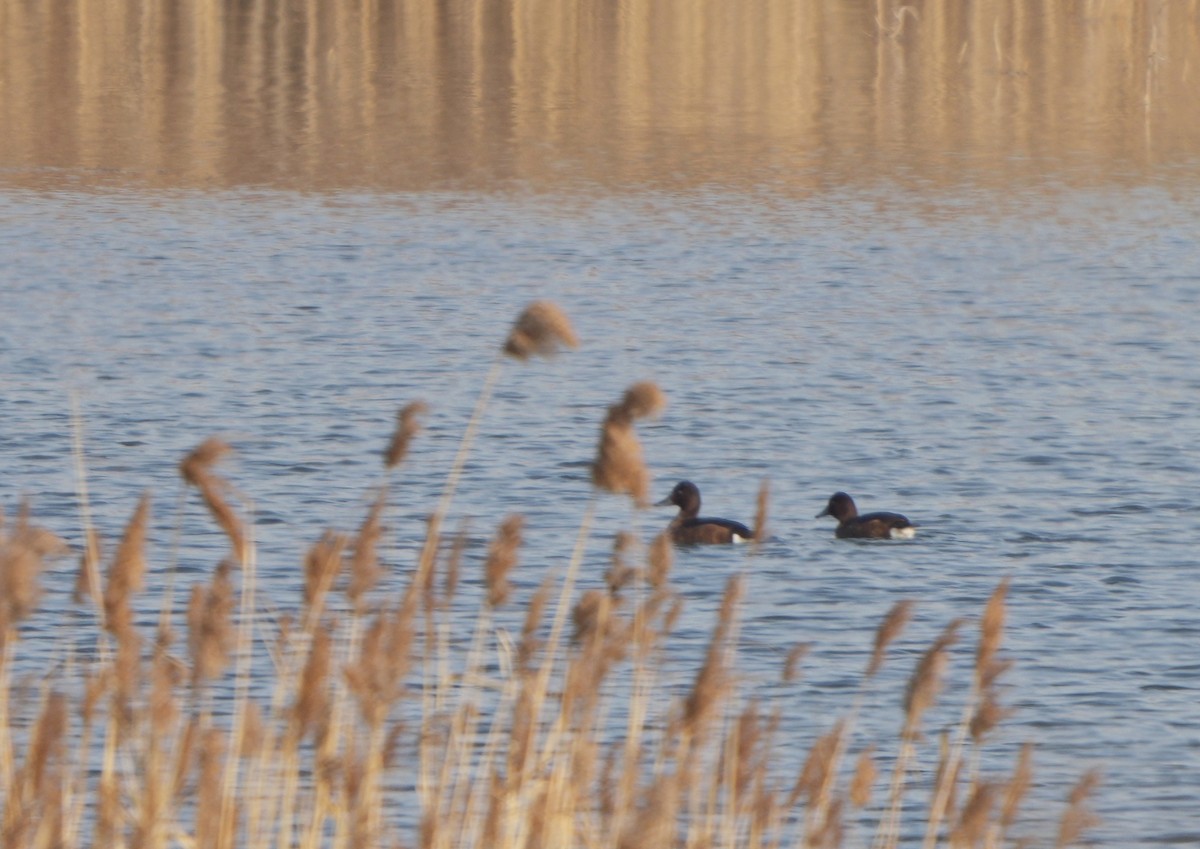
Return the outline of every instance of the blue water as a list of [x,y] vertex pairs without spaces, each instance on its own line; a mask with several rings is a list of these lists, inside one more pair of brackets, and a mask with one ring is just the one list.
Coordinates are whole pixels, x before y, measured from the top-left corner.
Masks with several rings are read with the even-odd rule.
[[[36,519],[79,547],[82,523],[72,456],[72,404],[80,410],[91,510],[104,537],[115,540],[143,489],[155,496],[152,574],[168,569],[179,506],[178,459],[206,436],[220,434],[238,449],[225,471],[254,507],[264,605],[288,609],[298,602],[302,553],[324,528],[358,526],[398,406],[422,398],[433,408],[399,480],[387,556],[400,587],[476,397],[511,320],[528,300],[551,297],[571,315],[583,346],[550,362],[506,363],[451,513],[470,518],[477,560],[493,527],[511,511],[528,517],[518,593],[526,593],[567,557],[589,494],[587,471],[604,411],[633,380],[656,380],[670,400],[665,416],[640,428],[656,500],[684,477],[700,485],[708,513],[751,522],[760,481],[771,481],[770,540],[757,555],[726,548],[679,552],[672,580],[687,603],[679,632],[683,684],[699,659],[728,575],[746,572],[739,665],[744,685],[785,703],[785,742],[802,750],[847,707],[880,617],[901,597],[918,600],[917,613],[863,712],[863,734],[895,739],[903,684],[918,654],[953,616],[975,616],[1001,577],[1011,578],[1004,701],[1017,710],[996,735],[994,772],[1006,770],[1022,740],[1036,741],[1035,837],[1084,769],[1103,768],[1095,841],[1120,847],[1200,843],[1200,581],[1197,555],[1200,253],[1200,199],[1171,188],[933,192],[915,205],[901,188],[883,184],[800,199],[720,191],[686,194],[321,196],[270,192],[54,194],[0,193],[0,504],[10,516],[26,497]],[[834,539],[831,520],[813,518],[837,489],[853,493],[861,508],[902,511],[923,527],[913,543],[862,544]],[[581,583],[599,587],[616,530],[654,534],[671,516],[602,498]],[[46,576],[45,612],[30,621],[17,660],[30,673],[62,646],[48,638],[70,602],[73,562]],[[187,582],[207,577],[225,545],[193,499],[184,510],[179,564]],[[957,720],[975,642],[971,630],[955,652],[945,704],[929,717],[922,769],[934,768],[936,732]],[[797,641],[814,644],[798,684],[777,684],[782,658]]]

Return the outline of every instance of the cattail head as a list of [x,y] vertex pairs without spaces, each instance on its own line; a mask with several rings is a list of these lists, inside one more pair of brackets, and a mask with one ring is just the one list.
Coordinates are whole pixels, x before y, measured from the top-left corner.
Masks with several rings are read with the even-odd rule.
[[397,413],[397,424],[390,441],[384,453],[384,464],[386,469],[393,469],[401,463],[407,454],[409,446],[412,440],[421,429],[420,417],[428,412],[428,406],[420,400],[406,405]]
[[867,678],[873,677],[882,665],[887,646],[902,632],[910,618],[914,602],[910,600],[902,600],[894,605],[879,626],[875,635],[873,653],[865,674]]
[[522,541],[522,532],[524,521],[522,516],[514,514],[503,520],[490,546],[485,566],[485,580],[488,591],[488,602],[493,608],[502,605],[508,598],[512,589],[507,576],[517,564],[517,554]]
[[523,360],[535,355],[549,356],[557,352],[560,347],[577,348],[579,343],[566,314],[552,302],[540,300],[532,303],[520,314],[512,327],[503,347],[504,353],[517,359]]

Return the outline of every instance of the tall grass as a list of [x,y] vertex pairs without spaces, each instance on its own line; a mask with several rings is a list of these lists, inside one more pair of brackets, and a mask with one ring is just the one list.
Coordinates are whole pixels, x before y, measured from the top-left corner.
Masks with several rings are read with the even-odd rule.
[[[914,608],[902,601],[881,621],[847,712],[793,764],[780,740],[781,705],[764,704],[736,671],[743,579],[731,577],[689,688],[663,699],[662,686],[679,678],[670,644],[681,602],[671,588],[672,546],[664,536],[647,543],[620,533],[603,590],[574,591],[597,499],[610,492],[644,501],[646,474],[635,422],[660,411],[665,398],[653,384],[634,384],[602,420],[592,478],[594,489],[569,560],[514,609],[511,576],[521,557],[523,518],[504,519],[486,551],[477,615],[455,612],[466,536],[443,540],[441,530],[475,431],[505,360],[496,359],[426,532],[427,543],[398,595],[381,597],[379,545],[397,472],[418,436],[423,405],[403,408],[362,524],[353,533],[326,532],[309,548],[294,618],[270,620],[256,604],[257,556],[249,505],[218,469],[230,446],[210,439],[183,458],[179,471],[229,541],[229,556],[191,590],[184,617],[173,613],[173,581],[145,589],[149,496],[139,502],[101,577],[97,535],[85,527],[80,602],[94,607],[95,650],[75,655],[78,633],[63,642],[64,675],[46,675],[30,700],[12,679],[23,621],[37,616],[40,570],[67,547],[23,510],[0,529],[0,846],[17,847],[412,847],[831,847],[862,844],[849,836],[869,825],[876,845],[1012,846],[1023,799],[1033,783],[1029,746],[1005,776],[983,775],[978,755],[1005,712],[997,697],[1008,582],[1001,582],[979,618],[973,677],[959,723],[945,738],[934,782],[910,776],[912,757],[928,745],[923,719],[941,693],[949,653],[968,625],[952,621],[921,657],[900,695],[904,718],[897,741],[868,741],[856,726],[867,696]],[[501,348],[503,358],[545,354],[576,341],[565,315],[541,302],[522,314]],[[1046,828],[1042,845],[1071,845],[1092,822],[1087,803],[1097,777],[1088,774],[1070,794],[1057,832]],[[160,593],[161,613],[151,632],[139,627],[131,612],[136,593]],[[755,530],[765,526],[769,490],[763,485]],[[876,787],[882,762],[892,765],[887,790]],[[790,654],[782,674],[793,678],[800,651]],[[497,626],[501,616],[521,624],[518,632]]]

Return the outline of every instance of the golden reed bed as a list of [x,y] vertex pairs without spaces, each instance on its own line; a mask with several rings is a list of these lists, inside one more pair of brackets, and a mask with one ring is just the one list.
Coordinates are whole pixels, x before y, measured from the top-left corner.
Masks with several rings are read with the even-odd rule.
[[[76,593],[102,626],[87,657],[64,648],[66,674],[36,682],[33,697],[14,697],[22,620],[38,616],[39,574],[47,559],[67,553],[61,539],[36,525],[26,509],[0,527],[0,846],[19,847],[477,847],[831,847],[866,844],[885,849],[901,843],[901,815],[908,817],[906,846],[1027,846],[1015,837],[1023,799],[1034,784],[1030,744],[1022,748],[1008,776],[982,775],[978,755],[1005,711],[996,686],[1010,663],[1001,657],[1008,582],[1000,582],[978,618],[972,680],[957,725],[939,736],[925,737],[922,720],[940,694],[951,648],[968,628],[964,620],[951,621],[918,660],[901,695],[904,720],[897,740],[866,741],[855,723],[892,644],[912,615],[912,602],[895,604],[863,651],[864,671],[844,713],[794,764],[778,741],[780,710],[744,693],[735,665],[742,579],[731,578],[689,691],[674,699],[651,698],[673,662],[665,650],[680,606],[669,581],[673,548],[663,536],[645,546],[621,534],[603,590],[573,592],[596,501],[606,491],[644,501],[647,476],[634,423],[661,411],[665,398],[656,385],[637,383],[605,414],[593,471],[593,491],[569,563],[524,600],[524,624],[510,640],[493,617],[513,597],[509,579],[522,545],[522,519],[512,515],[499,526],[485,558],[483,593],[472,635],[450,633],[473,618],[448,615],[459,584],[465,537],[441,531],[481,415],[508,357],[527,358],[577,344],[565,314],[541,301],[522,312],[495,358],[429,524],[424,548],[397,598],[379,598],[380,544],[392,477],[419,435],[423,404],[405,406],[384,456],[383,479],[357,532],[324,534],[308,551],[298,616],[272,622],[267,639],[253,635],[266,621],[256,601],[256,549],[244,506],[216,467],[230,446],[211,438],[184,457],[179,469],[229,540],[231,555],[191,591],[184,622],[172,615],[174,575],[161,586],[157,627],[137,627],[130,602],[144,587],[149,500],[142,498],[106,566],[90,527]],[[1086,804],[1098,777],[1088,773],[1068,795],[1057,831],[1042,824],[1039,845],[1070,846],[1093,821]],[[909,769],[920,749],[941,754],[934,781],[912,779]],[[794,679],[803,648],[791,652],[780,674]],[[754,529],[764,534],[768,501],[764,486]],[[274,671],[270,681],[250,677],[255,662]],[[891,763],[890,779],[878,777],[881,763]],[[612,716],[628,716],[613,734]]]

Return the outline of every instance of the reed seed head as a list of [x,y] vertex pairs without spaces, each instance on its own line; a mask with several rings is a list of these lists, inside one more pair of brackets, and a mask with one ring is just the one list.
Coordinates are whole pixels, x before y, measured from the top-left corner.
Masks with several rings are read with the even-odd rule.
[[621,416],[630,420],[637,420],[659,417],[666,408],[666,396],[655,383],[648,381],[642,381],[629,386],[617,408]]
[[919,727],[920,720],[925,711],[932,705],[941,689],[943,676],[948,662],[948,649],[957,639],[957,633],[962,621],[957,619],[949,624],[923,655],[909,680],[904,700],[904,709],[906,717],[905,732],[906,736],[915,736]]
[[511,592],[511,585],[507,577],[518,562],[517,554],[521,544],[524,519],[521,515],[513,514],[504,519],[498,528],[497,533],[491,543],[485,565],[485,581],[488,591],[488,602],[493,608],[502,605],[508,598]]
[[305,559],[304,570],[305,574],[304,597],[305,604],[311,609],[323,603],[325,595],[334,584],[343,567],[343,553],[348,544],[348,536],[327,529],[322,536],[309,550]]
[[962,810],[958,822],[951,832],[949,841],[951,846],[981,846],[991,822],[991,813],[997,792],[996,786],[988,782],[982,782],[975,785]]
[[664,531],[656,535],[650,546],[648,558],[649,564],[648,581],[653,589],[660,591],[666,587],[670,571],[673,564],[674,547],[669,534]]
[[1078,842],[1085,832],[1099,823],[1099,818],[1088,809],[1088,802],[1099,785],[1101,777],[1099,770],[1093,768],[1083,775],[1068,795],[1067,806],[1060,821],[1056,843],[1056,849],[1063,849]]
[[384,453],[384,464],[386,469],[393,469],[402,463],[406,456],[411,442],[421,429],[420,417],[428,413],[428,406],[422,401],[414,401],[401,408],[397,414],[397,424],[390,441]]
[[877,629],[874,640],[873,653],[865,674],[867,678],[873,677],[882,666],[887,647],[904,629],[911,617],[914,604],[911,600],[902,600],[893,606]]
[[311,733],[316,740],[322,740],[328,727],[329,694],[327,686],[331,660],[332,637],[327,629],[318,626],[313,633],[308,656],[302,671],[299,690],[293,708],[295,740],[299,740]]
[[1015,822],[1022,802],[1033,781],[1032,759],[1033,745],[1027,742],[1022,745],[1014,771],[1007,785],[1000,815],[1000,823],[1002,828],[1006,830]]
[[232,613],[234,606],[234,590],[230,575],[232,567],[227,560],[219,565],[208,589],[196,584],[192,588],[187,614],[189,652],[191,657],[193,686],[218,676],[226,666],[235,640],[235,634],[232,622]]
[[186,483],[201,488],[201,481],[209,474],[213,466],[233,450],[229,444],[216,437],[210,437],[203,442],[186,455],[180,464],[180,472]]
[[756,509],[753,530],[755,543],[761,543],[766,538],[770,493],[769,479],[765,479],[761,482],[756,504]]
[[8,630],[32,613],[41,595],[39,577],[47,557],[63,554],[68,551],[66,544],[56,535],[31,523],[29,517],[29,508],[26,503],[22,507],[12,531],[6,534],[0,525],[0,646],[6,637]]
[[798,679],[800,674],[800,664],[807,655],[811,647],[811,643],[802,643],[796,645],[789,651],[784,664],[782,675],[782,681],[789,683]]
[[878,775],[878,771],[874,758],[874,745],[870,745],[861,752],[857,760],[856,768],[849,789],[849,800],[857,808],[864,808],[869,804],[873,787]]
[[986,677],[996,677],[992,669],[1002,640],[1006,614],[1006,596],[1010,581],[1007,577],[1000,582],[990,597],[980,621],[980,638],[976,655],[975,671],[977,680],[981,681]]
[[383,532],[381,516],[386,505],[386,490],[381,490],[377,496],[354,539],[353,550],[350,566],[350,579],[346,590],[347,596],[356,611],[361,613],[364,605],[364,596],[375,586],[382,574],[378,554],[378,542]]
[[504,353],[517,359],[524,360],[535,355],[546,357],[553,355],[562,347],[577,349],[579,342],[568,318],[557,305],[549,301],[539,300],[528,305],[514,323],[503,347]]
[[142,588],[146,564],[144,552],[150,503],[148,494],[143,494],[135,511],[128,523],[109,570],[104,596],[106,626],[111,633],[119,635],[132,628],[131,595]]

